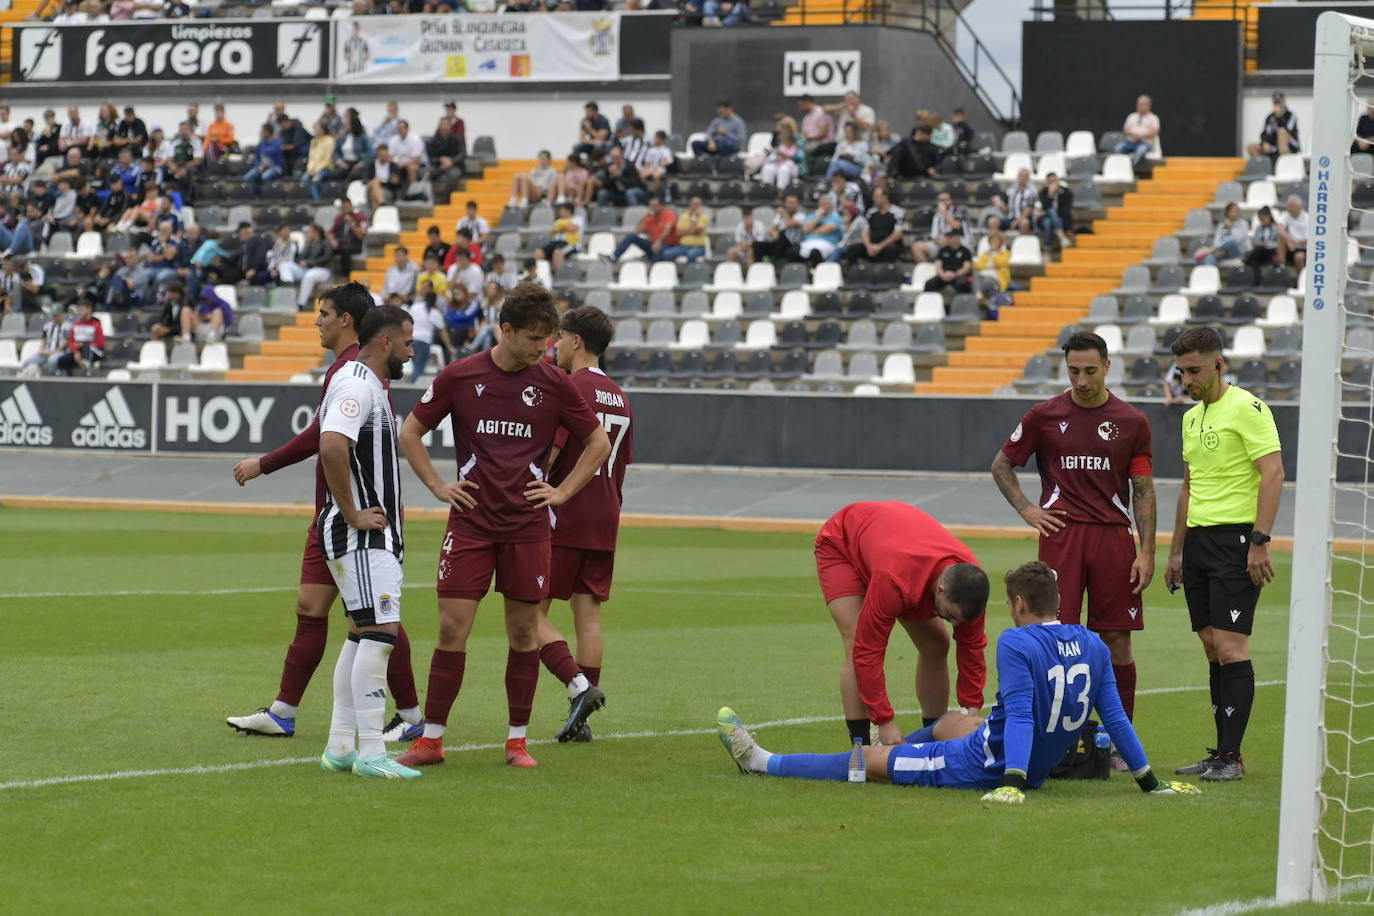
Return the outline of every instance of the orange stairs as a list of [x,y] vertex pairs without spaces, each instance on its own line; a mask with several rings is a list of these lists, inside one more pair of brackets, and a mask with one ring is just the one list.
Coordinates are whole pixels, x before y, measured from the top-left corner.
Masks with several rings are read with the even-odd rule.
[[1032,280],[1029,291],[1015,293],[1015,305],[1002,309],[997,322],[983,322],[976,334],[965,338],[965,350],[949,352],[949,365],[933,368],[932,381],[916,384],[917,393],[987,395],[1019,378],[1027,359],[1054,346],[1059,330],[1086,317],[1092,298],[1116,288],[1126,268],[1150,256],[1155,240],[1181,229],[1189,210],[1205,206],[1213,199],[1217,185],[1237,177],[1245,167],[1243,158],[1171,158],[1124,198],[1122,206],[1110,208],[1105,219],[1094,222],[1092,235],[1078,235],[1076,246],[1065,250],[1060,261],[1047,264],[1045,274]]
[[243,367],[225,373],[225,381],[285,382],[297,374],[308,372],[320,364],[322,349],[319,342],[319,333],[315,326],[316,315],[311,312],[297,313],[295,324],[280,327],[278,339],[262,341],[259,353],[246,355],[243,360]]
[[876,4],[862,0],[801,0],[800,4],[788,7],[785,11],[783,19],[774,21],[773,25],[790,26],[813,25],[839,25],[871,22],[874,18]]
[[1269,2],[1269,0],[1194,0],[1192,19],[1206,21],[1241,21],[1244,25],[1244,62],[1247,73],[1258,70],[1258,31],[1259,5]]

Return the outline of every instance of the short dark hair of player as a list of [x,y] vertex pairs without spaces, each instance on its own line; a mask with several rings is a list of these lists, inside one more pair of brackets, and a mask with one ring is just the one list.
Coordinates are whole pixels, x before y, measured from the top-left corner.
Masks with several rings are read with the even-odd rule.
[[943,576],[944,580],[946,598],[961,609],[963,622],[973,620],[980,616],[986,608],[990,591],[990,585],[987,575],[978,565],[970,563],[957,563],[947,568]]
[[523,281],[510,290],[503,302],[499,318],[500,325],[509,325],[516,330],[535,331],[551,334],[558,325],[558,316],[550,292],[537,282]]
[[1034,615],[1041,618],[1049,618],[1057,615],[1059,604],[1059,593],[1056,572],[1044,562],[1038,560],[1026,563],[1006,573],[1004,579],[1008,596],[1023,598]]
[[595,356],[601,356],[608,347],[614,332],[610,319],[604,312],[594,306],[581,306],[570,310],[563,314],[559,327],[561,331],[581,337],[588,351]]
[[358,332],[360,347],[365,347],[375,338],[386,331],[394,329],[400,330],[406,322],[413,322],[412,316],[403,309],[392,305],[384,305],[370,308],[362,319]]
[[350,315],[354,329],[360,329],[362,320],[370,309],[374,308],[374,301],[371,294],[363,284],[353,281],[334,286],[318,297],[329,303],[338,315]]
[[1221,353],[1223,349],[1223,344],[1220,334],[1212,327],[1203,326],[1188,329],[1178,336],[1171,346],[1171,351],[1175,357],[1190,353],[1209,354]]
[[1071,352],[1091,350],[1096,350],[1104,363],[1109,359],[1107,343],[1102,337],[1095,333],[1079,331],[1074,333],[1069,337],[1061,348],[1066,356]]

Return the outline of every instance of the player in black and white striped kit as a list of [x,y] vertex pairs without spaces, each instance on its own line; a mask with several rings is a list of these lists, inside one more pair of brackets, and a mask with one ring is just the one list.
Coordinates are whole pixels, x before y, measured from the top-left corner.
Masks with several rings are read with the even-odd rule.
[[370,309],[360,322],[358,359],[341,367],[329,384],[320,412],[320,460],[329,490],[317,522],[320,543],[349,618],[349,635],[340,653],[334,673],[334,703],[328,745],[320,757],[321,769],[378,778],[417,778],[421,772],[398,764],[386,754],[383,739],[388,659],[399,627],[403,553],[402,510],[396,421],[382,378],[399,379],[406,361],[412,357],[413,322],[404,310],[388,306]]

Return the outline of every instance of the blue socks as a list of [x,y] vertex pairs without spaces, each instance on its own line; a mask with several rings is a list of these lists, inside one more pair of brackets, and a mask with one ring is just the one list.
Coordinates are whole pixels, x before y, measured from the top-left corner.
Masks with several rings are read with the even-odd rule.
[[905,736],[904,741],[909,744],[926,743],[935,741],[933,734],[934,725],[930,724],[917,731]]
[[789,778],[846,781],[848,777],[848,766],[852,751],[848,751],[836,754],[795,754],[785,755],[775,754],[768,760],[767,771],[769,775]]

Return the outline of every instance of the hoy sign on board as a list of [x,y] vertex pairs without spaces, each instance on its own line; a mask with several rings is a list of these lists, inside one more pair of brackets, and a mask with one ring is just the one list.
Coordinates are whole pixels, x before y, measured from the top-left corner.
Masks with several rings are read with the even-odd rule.
[[860,91],[860,51],[789,51],[784,53],[783,70],[784,95],[789,96],[798,96],[806,94],[821,96],[838,96],[850,90]]

